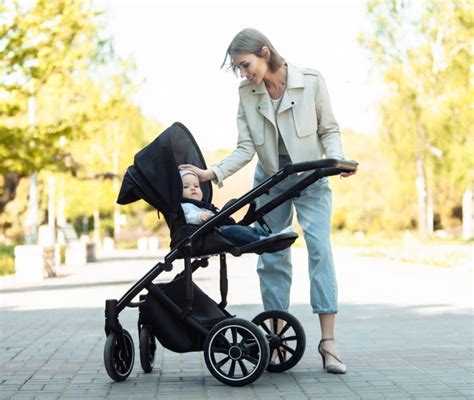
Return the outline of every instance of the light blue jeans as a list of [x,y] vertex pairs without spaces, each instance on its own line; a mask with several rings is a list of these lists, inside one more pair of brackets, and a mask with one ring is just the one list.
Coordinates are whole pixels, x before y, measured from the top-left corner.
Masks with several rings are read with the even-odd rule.
[[[330,241],[330,234],[332,199],[332,193],[329,187],[327,178],[322,178],[306,188],[301,192],[299,197],[288,200],[264,216],[266,222],[274,234],[292,225],[293,215],[293,205],[296,210],[297,220],[303,231],[308,253],[308,265],[310,284],[310,299],[314,314],[337,313],[337,285]],[[277,309],[287,311],[289,307],[292,278],[291,252],[289,248],[279,252],[262,254],[259,258],[257,267],[263,304],[265,310]],[[261,206],[279,194],[284,192],[303,177],[295,174],[287,178],[271,189],[269,195],[262,195],[257,200],[257,207]],[[254,177],[254,186],[258,185],[269,177],[258,162]],[[290,162],[290,158],[286,156],[280,156],[280,168]]]

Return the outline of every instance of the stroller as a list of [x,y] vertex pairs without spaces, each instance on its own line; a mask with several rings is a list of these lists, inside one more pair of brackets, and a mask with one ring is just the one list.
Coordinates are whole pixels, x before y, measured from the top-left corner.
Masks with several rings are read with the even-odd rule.
[[[278,233],[254,242],[239,246],[222,236],[217,228],[224,223],[236,222],[230,218],[237,211],[247,206],[247,214],[237,223],[247,225],[257,222],[269,232],[264,215],[288,199],[298,196],[299,192],[320,178],[356,169],[356,162],[327,159],[287,165],[264,182],[239,198],[230,201],[211,219],[199,226],[187,224],[181,207],[182,185],[178,165],[188,163],[205,169],[206,165],[200,150],[192,135],[183,124],[176,122],[135,155],[134,164],[128,167],[117,200],[118,204],[127,204],[143,199],[163,215],[171,233],[171,251],[119,299],[106,299],[104,363],[107,373],[114,381],[123,381],[130,375],[134,363],[135,353],[132,337],[121,325],[118,318],[120,312],[126,307],[138,307],[138,324],[140,363],[145,373],[153,370],[158,339],[163,347],[175,352],[203,351],[205,362],[211,374],[218,380],[230,386],[241,386],[254,382],[264,371],[281,372],[294,367],[303,356],[306,342],[303,327],[293,315],[284,311],[274,310],[262,312],[251,321],[233,316],[226,310],[228,289],[226,253],[238,256],[248,253],[276,252],[291,246],[298,236],[295,232]],[[208,265],[208,258],[218,254],[220,261],[220,289],[221,301],[218,303],[206,295],[193,281],[193,272]],[[268,193],[271,188],[291,174],[312,170],[286,192],[257,208],[255,200]],[[184,269],[167,283],[153,283],[154,279],[163,272],[172,270],[174,261],[184,259]],[[212,184],[204,181],[201,186],[205,202],[212,201]]]

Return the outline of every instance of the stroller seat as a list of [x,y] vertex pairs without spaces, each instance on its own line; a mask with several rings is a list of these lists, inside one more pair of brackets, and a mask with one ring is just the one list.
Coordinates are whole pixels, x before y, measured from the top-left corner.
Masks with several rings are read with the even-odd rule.
[[[206,232],[201,232],[205,235],[199,238],[200,228],[203,225],[198,225],[183,223],[184,218],[176,217],[176,223],[171,226],[171,248],[179,247],[185,240],[195,236],[199,237],[193,243],[186,255],[192,257],[209,256],[227,252],[234,256],[239,256],[245,253],[252,253],[259,254],[276,252],[282,250],[291,246],[298,237],[297,233],[291,232],[280,232],[244,245],[238,245],[222,235],[216,227],[221,224],[214,224],[214,218],[208,222],[213,228]],[[256,209],[256,202],[252,201],[249,205],[248,211],[238,224],[247,225],[254,221],[253,216]],[[229,209],[238,203],[239,199],[230,199],[222,208],[218,213],[228,213]],[[219,219],[225,224],[236,224],[235,220],[230,216]],[[259,217],[258,221],[263,226],[267,225],[263,217]],[[178,251],[178,259],[184,256],[182,251]]]
[[[282,250],[291,246],[299,236],[294,232],[284,232],[273,234],[268,237],[243,245],[238,245],[232,242],[215,230],[199,235],[198,231],[200,226],[189,224],[183,224],[177,228],[172,236],[171,248],[177,250],[177,258],[210,256],[227,252],[236,257],[246,253],[254,253],[259,254],[276,252]],[[195,240],[192,236],[198,236]],[[189,247],[185,246],[187,241]]]

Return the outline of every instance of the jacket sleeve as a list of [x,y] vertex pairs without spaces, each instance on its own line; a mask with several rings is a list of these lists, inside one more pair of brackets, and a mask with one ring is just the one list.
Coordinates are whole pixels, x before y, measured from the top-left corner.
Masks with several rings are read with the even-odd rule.
[[217,177],[213,182],[217,184],[219,187],[223,186],[223,180],[239,170],[251,161],[256,151],[248,126],[244,110],[240,101],[237,118],[238,140],[236,149],[228,156],[211,167]]
[[329,95],[324,78],[318,72],[315,93],[315,101],[318,124],[318,132],[327,158],[344,159],[344,155],[343,151],[339,126],[334,116]]

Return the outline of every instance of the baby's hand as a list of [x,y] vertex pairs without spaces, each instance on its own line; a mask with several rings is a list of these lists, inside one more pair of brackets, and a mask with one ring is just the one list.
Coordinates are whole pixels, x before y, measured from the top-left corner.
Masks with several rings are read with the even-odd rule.
[[215,215],[211,212],[202,212],[200,216],[200,218],[201,222],[205,222],[212,218]]

